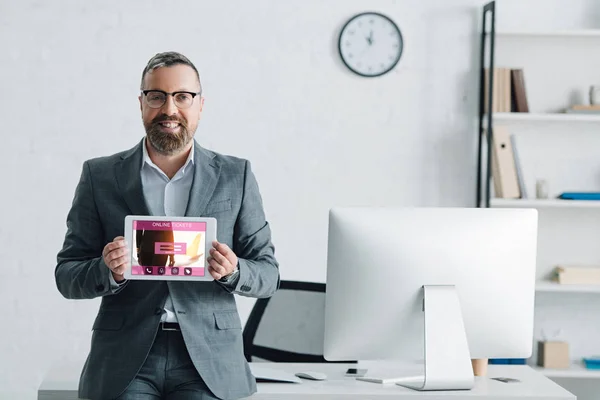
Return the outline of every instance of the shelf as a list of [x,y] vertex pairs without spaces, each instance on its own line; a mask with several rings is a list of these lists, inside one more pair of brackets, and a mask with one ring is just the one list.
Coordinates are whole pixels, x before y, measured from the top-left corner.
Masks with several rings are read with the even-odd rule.
[[[493,118],[495,123],[502,122],[596,122],[600,123],[600,114],[563,113],[519,113],[516,112],[512,113],[494,113]],[[484,126],[487,121],[487,116],[484,116]]]
[[[600,29],[584,29],[582,30],[568,30],[546,31],[496,31],[496,37],[546,37],[550,38],[561,37],[596,37],[600,38]],[[489,31],[487,35],[489,36]]]
[[536,283],[536,292],[552,292],[575,293],[600,293],[600,285],[586,285],[564,284],[560,284],[550,281],[542,281]]
[[572,200],[550,199],[506,199],[494,198],[490,200],[490,207],[503,208],[579,208],[600,208],[600,201],[592,200]]
[[586,369],[581,363],[577,362],[572,364],[570,368],[566,369],[552,369],[544,368],[536,366],[532,366],[533,369],[541,373],[547,377],[552,378],[593,378],[600,379],[600,370],[594,370]]

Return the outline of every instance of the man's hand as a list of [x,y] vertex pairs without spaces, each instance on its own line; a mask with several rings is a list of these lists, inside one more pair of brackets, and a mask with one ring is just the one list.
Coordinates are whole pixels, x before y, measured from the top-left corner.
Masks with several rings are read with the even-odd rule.
[[129,265],[129,250],[123,236],[119,236],[105,246],[102,253],[104,261],[108,268],[111,270],[114,280],[118,283],[124,280],[124,274]]
[[216,281],[232,273],[237,269],[238,259],[234,252],[225,244],[217,241],[212,242],[213,247],[210,251],[210,256],[207,260],[209,264],[209,272]]

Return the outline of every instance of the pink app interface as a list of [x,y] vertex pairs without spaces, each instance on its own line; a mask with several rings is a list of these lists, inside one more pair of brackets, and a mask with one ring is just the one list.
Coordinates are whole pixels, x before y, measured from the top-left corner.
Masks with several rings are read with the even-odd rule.
[[205,276],[205,244],[206,222],[168,221],[157,221],[145,220],[143,221],[133,221],[132,268],[132,275],[181,276]]

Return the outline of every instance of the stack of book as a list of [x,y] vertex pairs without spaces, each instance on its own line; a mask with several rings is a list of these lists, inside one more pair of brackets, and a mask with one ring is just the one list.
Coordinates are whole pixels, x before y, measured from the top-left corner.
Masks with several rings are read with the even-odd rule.
[[600,266],[563,265],[560,265],[555,268],[554,275],[552,280],[560,284],[570,284],[593,285],[600,285]]

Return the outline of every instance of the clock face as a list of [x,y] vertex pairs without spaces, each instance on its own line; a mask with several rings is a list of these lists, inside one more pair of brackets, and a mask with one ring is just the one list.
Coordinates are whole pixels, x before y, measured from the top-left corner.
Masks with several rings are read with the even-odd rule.
[[338,45],[340,55],[345,65],[356,74],[366,77],[374,77],[382,75],[393,69],[400,59],[403,47],[403,40],[400,30],[392,20],[382,14],[371,12],[357,14],[345,24],[340,33]]

